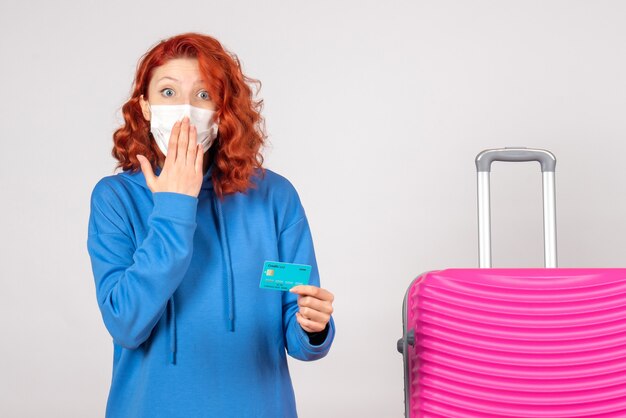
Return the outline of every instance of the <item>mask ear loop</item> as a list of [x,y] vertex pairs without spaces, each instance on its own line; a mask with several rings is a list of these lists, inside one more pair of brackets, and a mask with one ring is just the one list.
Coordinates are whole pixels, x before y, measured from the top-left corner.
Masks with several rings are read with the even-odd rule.
[[218,116],[217,120],[212,123],[212,130],[213,130],[212,134],[214,139],[215,139],[218,137],[219,131],[220,118]]
[[[149,122],[152,118],[152,111],[150,103],[144,99],[144,95],[142,93],[140,96],[140,99],[146,103],[148,107],[149,113],[149,118],[150,116]],[[144,117],[145,119],[145,114]]]

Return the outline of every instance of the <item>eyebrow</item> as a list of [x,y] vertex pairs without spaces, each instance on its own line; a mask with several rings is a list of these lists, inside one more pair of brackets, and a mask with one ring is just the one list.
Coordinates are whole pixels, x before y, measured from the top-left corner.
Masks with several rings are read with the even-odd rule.
[[[165,76],[161,78],[156,82],[160,82],[167,79],[170,80],[177,82],[179,82],[179,80],[169,76]],[[204,80],[199,80],[194,83],[195,84],[204,84]]]
[[177,82],[178,82],[180,81],[172,77],[166,76],[163,77],[158,80],[159,82],[164,80],[167,79]]

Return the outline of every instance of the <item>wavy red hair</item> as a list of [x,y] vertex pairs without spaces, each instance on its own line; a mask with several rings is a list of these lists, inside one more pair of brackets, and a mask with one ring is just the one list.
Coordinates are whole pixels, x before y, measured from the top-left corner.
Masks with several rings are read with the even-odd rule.
[[216,106],[216,117],[220,120],[218,136],[208,153],[213,155],[215,166],[212,173],[212,179],[216,193],[220,198],[229,193],[244,192],[253,185],[251,178],[257,168],[264,173],[262,156],[260,150],[266,139],[264,120],[260,113],[263,106],[263,100],[254,100],[250,84],[257,84],[257,93],[260,88],[260,81],[244,76],[238,57],[223,48],[219,41],[212,37],[196,33],[185,33],[163,40],[147,52],[139,61],[130,99],[122,106],[124,124],[113,133],[114,146],[112,152],[113,157],[118,160],[116,167],[125,170],[141,170],[136,154],[144,155],[151,163],[154,171],[158,163],[158,148],[150,132],[150,124],[143,117],[139,100],[141,95],[148,99],[148,86],[155,68],[174,58],[197,58],[199,66],[199,70],[206,83],[205,87]]

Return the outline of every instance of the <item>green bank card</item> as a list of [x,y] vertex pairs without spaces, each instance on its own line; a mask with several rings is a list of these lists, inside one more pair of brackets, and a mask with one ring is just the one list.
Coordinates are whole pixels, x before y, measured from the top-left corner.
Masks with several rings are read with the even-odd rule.
[[286,263],[271,261],[265,261],[260,284],[260,288],[284,291],[287,291],[297,285],[306,285],[308,284],[312,266],[301,264]]

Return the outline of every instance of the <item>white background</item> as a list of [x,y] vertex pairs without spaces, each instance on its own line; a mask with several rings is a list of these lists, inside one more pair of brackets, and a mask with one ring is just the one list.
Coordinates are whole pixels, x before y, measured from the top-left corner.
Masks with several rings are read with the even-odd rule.
[[[351,1],[114,1],[34,2],[3,0],[0,6],[1,151],[0,250],[0,417],[103,417],[112,364],[112,342],[100,318],[86,245],[90,190],[100,178],[113,173],[112,132],[120,123],[119,109],[128,96],[138,58],[160,39],[182,32],[197,31],[213,35],[241,58],[245,74],[261,80],[270,145],[266,150],[266,166],[290,179],[299,192],[311,224],[323,286],[335,293],[337,336],[329,356],[314,363],[289,362],[301,417],[400,417],[403,413],[402,359],[394,347],[402,332],[401,307],[407,285],[420,272],[448,267],[474,267],[477,263],[475,154],[486,148],[519,145],[549,149],[557,156],[557,197],[559,257],[561,267],[617,267],[626,262],[626,207],[624,155],[626,148],[626,2],[601,0]],[[540,173],[536,163],[509,165],[495,163],[493,173],[494,266],[539,266],[542,262]]]

